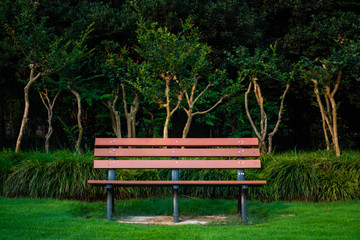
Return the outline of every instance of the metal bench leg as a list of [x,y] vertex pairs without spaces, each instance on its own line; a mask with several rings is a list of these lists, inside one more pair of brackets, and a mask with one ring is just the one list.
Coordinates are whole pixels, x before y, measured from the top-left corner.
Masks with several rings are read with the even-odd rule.
[[241,208],[242,204],[241,201],[241,197],[242,187],[239,187],[238,202],[237,214],[240,216],[241,216]]
[[247,203],[246,196],[247,190],[247,186],[243,186],[241,189],[241,221],[244,222],[248,222],[247,213]]
[[[240,195],[238,199],[238,213],[241,217],[241,221],[244,222],[248,222],[247,213],[246,203],[247,205],[246,198],[246,194],[248,186],[246,185],[242,185],[239,190],[240,194],[238,195]],[[237,180],[241,181],[245,180],[245,170],[243,169],[238,169],[237,172]],[[242,158],[237,158],[240,159]]]
[[[114,212],[114,189],[112,185],[106,185],[107,191],[107,220],[112,221],[112,215]],[[110,169],[108,172],[108,180],[115,180],[115,171],[114,169]],[[111,160],[113,160],[113,158],[108,158]]]
[[113,210],[114,202],[114,193],[113,188],[107,188],[107,219],[108,221],[112,221],[112,216],[114,209]]
[[178,201],[178,190],[179,189],[175,188],[173,190],[173,221],[174,223],[178,223],[179,222],[179,218]]
[[[179,221],[179,213],[178,196],[178,190],[179,186],[177,185],[173,185],[173,221],[174,223],[178,223]],[[179,180],[179,171],[178,169],[174,169],[173,171],[172,169],[172,180],[175,181]],[[176,160],[175,158],[174,160]]]

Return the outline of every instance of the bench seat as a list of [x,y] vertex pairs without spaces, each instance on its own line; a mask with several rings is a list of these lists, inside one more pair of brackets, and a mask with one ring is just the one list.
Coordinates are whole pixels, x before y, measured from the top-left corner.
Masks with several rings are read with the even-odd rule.
[[213,180],[201,181],[193,181],[187,180],[175,181],[171,180],[167,181],[144,181],[138,180],[134,181],[106,180],[89,180],[88,183],[94,185],[109,185],[107,184],[115,185],[121,187],[125,186],[142,187],[157,186],[172,187],[173,185],[184,186],[212,186],[216,187],[227,186],[231,186],[238,187],[244,185],[250,185],[254,187],[259,186],[266,184],[266,180],[249,180],[243,181],[235,180],[231,181],[221,180],[211,181]]

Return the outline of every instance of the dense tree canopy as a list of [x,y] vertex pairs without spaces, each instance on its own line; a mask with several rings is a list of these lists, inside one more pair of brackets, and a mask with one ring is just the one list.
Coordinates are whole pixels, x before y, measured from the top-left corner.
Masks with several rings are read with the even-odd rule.
[[[164,124],[169,116],[159,105],[155,104],[157,94],[166,98],[166,82],[166,74],[173,79],[169,96],[170,113],[178,104],[178,111],[174,111],[169,122],[169,136],[214,137],[256,136],[256,132],[251,126],[245,108],[245,95],[250,83],[245,77],[256,69],[267,115],[272,120],[271,127],[276,127],[277,112],[286,84],[278,79],[292,73],[291,86],[284,102],[281,125],[273,141],[277,149],[302,148],[324,148],[324,133],[331,128],[330,122],[336,122],[340,148],[358,148],[360,126],[353,116],[360,113],[360,94],[358,46],[360,35],[360,2],[352,0],[270,1],[266,0],[216,1],[145,0],[109,1],[87,0],[83,1],[57,0],[43,1],[5,0],[0,3],[0,133],[0,145],[4,147],[14,147],[18,133],[24,131],[25,147],[27,138],[43,140],[48,128],[48,111],[45,94],[57,99],[52,110],[53,136],[49,148],[67,147],[78,149],[93,145],[93,137],[110,135],[144,137],[163,136]],[[335,83],[340,70],[342,75],[336,93],[336,117],[324,125],[324,115],[319,114],[319,106],[313,80],[317,80],[319,93],[327,95],[325,79],[332,79]],[[20,131],[24,101],[23,88],[29,81],[32,70],[35,78],[39,72],[44,78],[36,83],[36,87],[29,89],[29,123]],[[184,128],[191,112],[204,112],[196,117],[184,135]],[[269,46],[276,47],[277,60],[260,59],[269,53]],[[246,54],[236,54],[238,65],[230,61],[227,53],[233,53],[242,48]],[[249,107],[249,114],[254,117],[254,125],[259,126],[256,117],[261,112]],[[249,106],[257,102],[249,96]],[[190,80],[179,85],[179,79]],[[188,23],[191,18],[191,28],[184,28]],[[83,144],[79,143],[80,134],[83,135]],[[303,66],[295,71],[291,66]],[[199,99],[195,106],[191,100]],[[34,64],[34,69],[29,68],[29,64]]]

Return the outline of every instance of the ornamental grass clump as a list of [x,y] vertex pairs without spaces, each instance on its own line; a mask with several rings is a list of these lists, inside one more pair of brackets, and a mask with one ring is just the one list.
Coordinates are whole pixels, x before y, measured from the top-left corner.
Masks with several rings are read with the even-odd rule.
[[302,200],[309,201],[316,200],[319,193],[319,179],[317,175],[315,166],[316,162],[313,160],[304,159],[295,157],[295,158],[284,159],[276,160],[268,164],[268,165],[264,171],[264,173],[269,182],[272,186],[275,196],[275,200]]
[[359,184],[360,175],[359,171],[360,167],[360,160],[348,159],[335,159],[337,160],[325,161],[321,163],[317,166],[317,172],[320,180],[319,191],[319,201],[331,201],[344,200],[357,199],[360,197]]
[[[246,169],[246,180],[261,179],[267,180],[267,184],[261,187],[248,187],[248,199],[269,202],[276,200],[327,201],[347,200],[360,198],[360,152],[345,151],[339,159],[334,154],[324,151],[305,153],[298,153],[294,151],[289,153],[261,156],[261,169]],[[93,154],[89,152],[82,155],[78,155],[68,151],[58,151],[48,154],[37,152],[29,152],[15,153],[11,151],[2,151],[0,155],[0,194],[9,197],[30,197],[87,200],[89,201],[106,199],[106,187],[95,187],[86,183],[88,179],[107,179],[107,170],[93,168]],[[180,187],[179,195],[192,197],[209,198],[237,199],[239,195],[239,187]],[[180,169],[180,179],[187,180],[237,180],[237,175],[236,169]],[[122,199],[156,197],[164,197],[171,196],[172,188],[158,187],[116,187],[115,192],[115,199]],[[116,180],[171,180],[171,170],[163,169],[117,169],[116,174]]]
[[51,160],[47,160],[40,158],[26,160],[14,166],[3,185],[3,195],[10,197],[31,197],[48,198],[69,199],[92,200],[99,199],[99,196],[105,196],[105,189],[99,188],[92,188],[87,184],[87,180],[96,177],[104,179],[106,175],[105,171],[94,169],[92,158],[81,156],[67,152],[58,152],[51,155]]

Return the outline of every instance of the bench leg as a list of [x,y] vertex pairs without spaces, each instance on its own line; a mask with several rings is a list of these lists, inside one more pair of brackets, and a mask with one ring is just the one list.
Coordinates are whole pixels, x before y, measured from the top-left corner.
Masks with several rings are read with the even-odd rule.
[[114,189],[112,188],[107,188],[107,219],[108,221],[112,221],[112,215],[114,211]]
[[[107,190],[107,219],[110,221],[112,221],[112,215],[114,212],[114,189],[112,185],[108,185],[106,186]],[[108,180],[115,180],[115,170],[113,169],[109,169],[108,174]],[[114,160],[117,158],[109,158],[109,160]]]
[[174,223],[178,223],[179,222],[179,218],[178,201],[178,190],[177,188],[173,188],[173,221]]
[[241,201],[241,197],[242,187],[239,187],[238,202],[237,213],[240,217],[241,215],[241,208],[242,204]]
[[241,187],[241,200],[240,198],[241,204],[241,221],[244,222],[248,222],[247,213],[247,203],[246,196],[247,190],[247,186],[245,187]]
[[[179,221],[179,212],[178,195],[178,190],[179,186],[177,185],[173,185],[173,221],[174,223],[178,223]],[[172,180],[175,181],[179,180],[179,170],[177,169],[173,169],[172,172]],[[173,158],[173,160],[178,160],[178,158]]]

